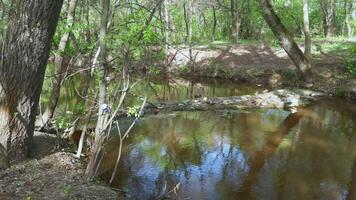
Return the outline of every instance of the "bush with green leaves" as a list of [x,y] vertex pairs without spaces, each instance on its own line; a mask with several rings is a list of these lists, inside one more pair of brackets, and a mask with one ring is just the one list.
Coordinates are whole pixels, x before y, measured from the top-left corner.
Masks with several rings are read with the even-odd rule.
[[346,68],[349,73],[353,76],[356,76],[356,60],[354,59],[347,59],[345,62]]

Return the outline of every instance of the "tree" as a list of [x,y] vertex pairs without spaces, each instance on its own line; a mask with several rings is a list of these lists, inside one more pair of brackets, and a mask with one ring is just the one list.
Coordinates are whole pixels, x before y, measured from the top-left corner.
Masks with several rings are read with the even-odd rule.
[[304,29],[305,45],[305,49],[304,54],[307,58],[311,58],[311,38],[310,34],[309,19],[309,9],[308,0],[303,0],[303,15]]
[[29,1],[13,0],[13,9],[10,14],[7,32],[3,47],[4,50],[0,66],[0,143],[6,150],[11,160],[19,160],[24,158],[29,155],[34,129],[34,124],[44,77],[45,70],[53,36],[56,28],[62,4],[62,0],[33,0]]
[[99,37],[100,58],[101,70],[101,74],[99,86],[98,107],[98,117],[96,126],[95,131],[95,140],[94,147],[92,150],[92,155],[90,159],[89,163],[87,167],[86,173],[89,177],[93,177],[95,175],[95,171],[96,167],[99,163],[97,159],[100,149],[100,141],[103,137],[102,136],[104,129],[105,119],[107,115],[103,106],[105,105],[107,89],[108,64],[107,62],[106,41],[107,29],[109,17],[110,7],[110,0],[102,0],[102,8],[101,21]]
[[232,18],[232,33],[231,31],[232,42],[236,44],[239,38],[239,35],[242,21],[242,9],[244,2],[237,0],[230,0],[230,6]]
[[[188,0],[188,2],[184,2],[183,4],[184,18],[186,29],[186,43],[189,47],[189,57],[191,61],[193,60],[192,49],[192,26],[193,18],[192,20],[193,12],[193,5],[195,0]],[[188,5],[185,4],[189,3],[188,4]],[[188,10],[187,8],[188,6]]]
[[345,22],[345,29],[344,27],[345,31],[344,32],[347,37],[352,37],[352,29],[350,21],[350,18],[352,10],[353,4],[352,0],[344,0],[344,6]]
[[336,8],[336,0],[319,0],[322,15],[323,19],[323,25],[324,33],[325,37],[329,37],[333,36],[335,29]]
[[60,91],[64,76],[66,67],[67,67],[64,63],[64,57],[67,46],[69,39],[70,33],[70,29],[72,28],[74,20],[76,6],[77,4],[77,0],[70,0],[69,3],[67,13],[66,27],[66,31],[61,38],[60,43],[59,41],[58,49],[55,55],[54,68],[55,69],[54,76],[52,83],[52,88],[50,89],[50,93],[49,102],[44,113],[41,118],[40,125],[43,126],[47,125],[47,124],[51,118],[52,119],[56,107],[60,96]]
[[[168,57],[169,53],[169,48],[170,36],[170,32],[169,34],[170,29],[169,24],[170,24],[169,17],[169,12],[168,8],[169,4],[168,0],[164,0],[163,6],[164,16],[164,32],[165,38],[165,52]],[[168,60],[166,58],[166,64],[168,64]]]
[[271,29],[275,36],[279,41],[281,46],[286,52],[297,68],[298,68],[306,82],[311,82],[311,65],[308,59],[302,52],[285,27],[282,23],[280,19],[275,12],[269,0],[258,0],[261,10],[261,12],[265,20]]

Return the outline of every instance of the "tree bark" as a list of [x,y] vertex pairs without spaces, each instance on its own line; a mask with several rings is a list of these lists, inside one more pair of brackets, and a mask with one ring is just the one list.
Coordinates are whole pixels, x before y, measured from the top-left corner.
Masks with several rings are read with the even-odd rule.
[[10,163],[9,162],[6,149],[1,145],[0,146],[0,170],[2,170],[8,168]]
[[311,57],[311,38],[310,34],[309,19],[309,11],[308,0],[303,0],[303,16],[304,28],[305,44],[305,48],[304,55],[308,58],[310,59]]
[[102,74],[101,75],[101,80],[99,86],[99,96],[98,103],[99,107],[98,114],[98,119],[95,131],[96,137],[101,133],[103,127],[104,121],[104,113],[103,109],[99,109],[101,105],[105,104],[106,100],[106,96],[107,90],[106,92],[107,83],[106,78],[108,75],[108,64],[106,58],[107,60],[106,44],[105,40],[107,32],[107,27],[109,15],[109,9],[110,1],[108,0],[103,0],[102,3],[103,8],[102,6],[103,11],[101,19],[101,25],[99,37],[99,45],[101,50],[100,53],[100,61]]
[[4,44],[4,51],[0,66],[0,143],[6,150],[11,160],[20,160],[30,155],[31,146],[34,128],[34,124],[45,73],[45,70],[53,36],[56,28],[62,3],[62,0],[35,0],[29,1],[16,0],[12,1],[14,7],[11,11],[9,19],[10,19]]
[[253,23],[252,8],[253,10],[252,5],[253,2],[249,1],[247,1],[247,5],[246,12],[247,10],[246,19],[247,17],[246,22],[247,20],[246,26],[246,30],[247,28],[245,35],[246,33],[245,37],[251,39],[255,38],[255,32]]
[[193,60],[192,51],[192,18],[193,6],[194,0],[188,0],[188,9],[187,11],[187,7],[186,3],[183,4],[184,14],[184,19],[186,27],[186,42],[189,47],[189,57],[191,61]]
[[212,41],[215,41],[216,37],[215,35],[216,35],[217,18],[216,17],[216,10],[215,6],[212,6],[213,14],[213,24],[212,37]]
[[335,0],[319,0],[320,5],[322,13],[323,21],[324,36],[326,37],[330,37],[334,35],[335,27],[336,8],[336,4]]
[[298,68],[306,82],[311,82],[311,65],[308,59],[302,52],[283,24],[281,22],[280,18],[276,14],[269,0],[259,0],[258,2],[260,6],[262,14],[265,20],[280,43],[282,47],[286,52],[297,68]]
[[351,181],[349,185],[348,196],[347,194],[346,200],[354,200],[356,196],[356,159],[354,159],[353,165],[351,171]]
[[102,107],[106,102],[107,84],[106,78],[108,75],[108,68],[106,48],[106,43],[105,38],[106,40],[107,29],[109,17],[110,4],[110,0],[102,0],[102,9],[101,22],[99,38],[100,53],[101,75],[101,79],[99,85],[98,108],[98,117],[96,126],[95,131],[95,136],[94,147],[92,150],[92,155],[90,159],[86,170],[86,174],[90,177],[95,176],[95,171],[99,163],[97,159],[100,152],[100,140],[104,137],[102,137],[104,125],[105,123],[105,119],[107,115]]
[[241,25],[241,15],[242,5],[239,5],[244,3],[237,0],[230,0],[231,8],[230,6],[231,11],[232,21],[232,31],[231,33],[232,41],[235,45],[236,44],[239,38],[240,29]]
[[350,22],[350,18],[353,4],[351,0],[345,0],[344,4],[345,14],[345,20],[344,35],[350,38],[351,36],[352,38],[352,28]]
[[164,0],[163,6],[164,8],[164,28],[165,44],[166,64],[165,62],[166,67],[168,66],[169,52],[170,32],[169,34],[170,29],[169,24],[170,24],[169,19],[168,0]]
[[64,61],[65,50],[66,50],[69,39],[70,31],[73,25],[75,15],[75,11],[77,3],[77,0],[70,0],[69,3],[67,12],[66,29],[68,29],[63,35],[61,38],[60,43],[59,42],[57,53],[55,54],[54,69],[54,77],[52,81],[52,88],[50,91],[50,95],[49,102],[44,113],[41,118],[41,120],[39,125],[42,127],[47,125],[49,121],[53,118],[54,112],[58,102],[58,100],[60,96],[60,91],[64,76],[65,72],[67,66],[65,65],[63,61]]

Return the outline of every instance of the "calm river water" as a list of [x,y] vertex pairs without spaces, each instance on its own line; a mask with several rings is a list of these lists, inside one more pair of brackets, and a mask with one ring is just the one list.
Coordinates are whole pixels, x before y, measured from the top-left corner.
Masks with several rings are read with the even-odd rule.
[[[146,116],[133,131],[129,139],[125,141],[125,146],[117,175],[112,186],[125,190],[131,199],[156,199],[170,191],[179,184],[179,188],[169,194],[172,199],[301,199],[323,199],[356,199],[356,105],[340,100],[332,99],[317,102],[293,114],[285,110],[267,109],[244,111],[179,112]],[[149,98],[152,102],[182,100],[196,96],[227,96],[249,94],[262,90],[261,88],[223,83],[199,84],[176,81],[171,83],[163,82],[153,83],[142,85],[134,91],[139,94],[148,93]],[[115,164],[118,147],[118,141],[114,139],[108,147],[108,155],[104,158],[101,170],[105,177],[109,177]],[[129,104],[134,104],[136,100],[132,100]]]

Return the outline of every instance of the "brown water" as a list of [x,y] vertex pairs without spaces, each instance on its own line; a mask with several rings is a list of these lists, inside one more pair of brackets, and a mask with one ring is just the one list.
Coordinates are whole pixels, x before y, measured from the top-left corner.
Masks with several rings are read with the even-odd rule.
[[[151,80],[147,78],[135,78],[131,80],[131,85],[134,85],[125,99],[124,104],[125,107],[139,106],[142,104],[142,100],[138,96],[142,98],[146,96],[148,101],[153,103],[162,102],[182,101],[203,96],[210,97],[234,96],[250,94],[254,94],[256,91],[261,92],[265,89],[259,86],[240,83],[233,83],[225,81],[220,81],[213,79],[208,79],[201,82],[194,80],[188,80],[177,78],[158,80]],[[77,92],[80,85],[81,77],[76,77],[78,78],[66,82],[62,89],[61,97],[59,100],[59,104],[56,109],[56,118],[61,120],[63,125],[65,121],[70,125],[76,118],[75,114],[78,109],[83,109],[84,107],[82,101],[82,97],[77,96]],[[108,89],[109,93],[113,94],[117,93],[117,90],[121,90],[120,80],[113,80]],[[45,90],[43,92],[41,103],[41,112],[43,112],[45,107],[48,102],[49,95],[49,91]],[[112,98],[110,102],[114,101]],[[94,121],[92,125],[96,124]]]
[[[174,188],[179,183],[179,188],[175,193],[171,191],[170,196],[174,199],[313,199],[356,199],[356,105],[337,100],[324,100],[292,114],[287,111],[270,109],[247,112],[224,111],[202,112],[179,112],[155,115],[145,117],[133,131],[131,136],[126,140],[118,172],[112,186],[126,191],[130,199],[157,199]],[[174,79],[154,82],[142,80],[134,87],[133,92],[141,97],[147,95],[150,102],[169,101],[179,101],[200,96],[230,96],[251,94],[264,89],[259,87],[249,85],[210,81],[203,83]],[[116,161],[118,149],[118,139],[113,137],[106,149],[108,153],[104,159],[100,169],[105,178],[109,179]],[[59,110],[70,110],[77,105],[74,90],[67,86]],[[125,105],[137,105],[142,102],[129,95]],[[71,115],[67,112],[62,112],[66,117]]]
[[[133,132],[132,136],[127,140],[117,176],[112,186],[125,190],[131,199],[156,199],[164,193],[172,190],[179,182],[180,186],[176,194],[170,193],[171,198],[188,199],[322,199],[356,199],[356,106],[343,101],[329,100],[319,102],[294,114],[284,111],[271,109],[248,112],[231,112],[227,111],[205,112],[179,112],[146,117],[141,124]],[[112,172],[117,152],[117,144],[113,142],[107,158],[103,162],[102,170],[108,176]]]

